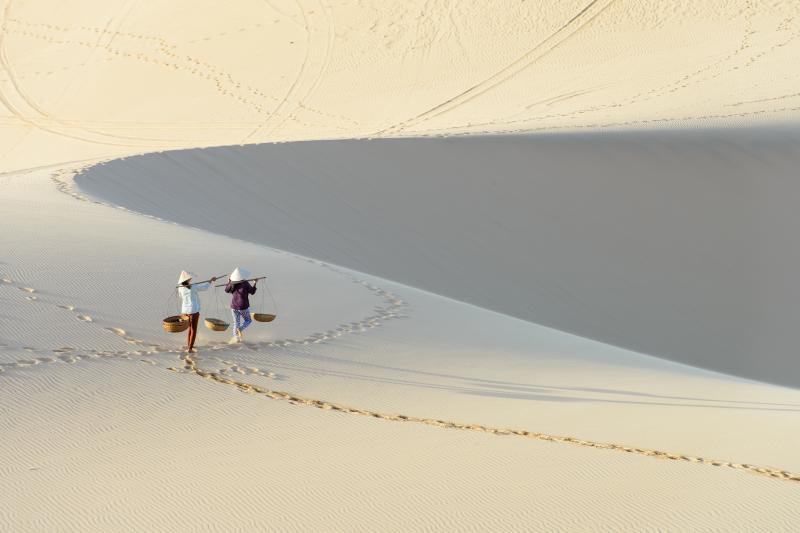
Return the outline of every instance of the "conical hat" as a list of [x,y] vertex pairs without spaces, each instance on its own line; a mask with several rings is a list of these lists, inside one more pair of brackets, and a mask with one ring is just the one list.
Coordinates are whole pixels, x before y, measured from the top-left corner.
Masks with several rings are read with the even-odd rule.
[[193,278],[194,274],[190,272],[188,272],[184,270],[180,274],[178,283],[180,284],[184,282]]
[[238,267],[230,274],[230,281],[235,282],[241,281],[249,277],[250,273],[246,270]]

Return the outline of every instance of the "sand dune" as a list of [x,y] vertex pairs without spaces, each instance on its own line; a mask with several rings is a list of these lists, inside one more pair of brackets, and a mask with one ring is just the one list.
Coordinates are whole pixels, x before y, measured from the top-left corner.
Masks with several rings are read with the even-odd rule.
[[[63,172],[58,187],[47,170],[5,177],[1,207],[19,223],[3,265],[2,368],[2,494],[16,494],[0,518],[16,530],[199,529],[373,529],[388,525],[388,529],[617,529],[670,528],[783,529],[795,519],[795,482],[770,478],[798,471],[796,436],[785,431],[798,414],[798,391],[740,380],[618,349],[350,270],[83,200]],[[249,332],[246,345],[227,345],[225,335],[201,330],[200,353],[189,361],[179,355],[181,338],[158,331],[159,312],[172,288],[175,268],[188,262],[220,271],[232,255],[269,273],[279,308],[279,320]],[[41,245],[36,220],[43,209],[53,213],[49,239],[70,244],[70,253]],[[206,312],[216,314],[213,293],[204,296]],[[596,449],[592,443],[608,443],[632,450]]]
[[[622,2],[603,0],[544,2],[359,1],[169,2],[4,0],[0,10],[0,531],[488,531],[630,531],[657,530],[792,531],[796,529],[800,391],[756,380],[798,385],[793,361],[795,227],[800,17],[798,1]],[[229,271],[238,264],[268,276],[252,306],[279,317],[248,329],[245,344],[201,327],[197,355],[182,354],[183,336],[164,333],[159,321],[175,312],[174,279],[186,267],[206,276]],[[226,296],[213,291],[202,294],[203,316],[229,320]]]
[[[797,488],[791,484],[721,470],[619,454],[419,426],[342,415],[273,402],[167,372],[122,361],[90,371],[75,365],[62,368],[50,381],[50,388],[64,403],[53,406],[41,390],[26,408],[27,416],[14,422],[20,433],[4,431],[3,449],[20,462],[18,467],[2,467],[3,495],[14,493],[14,505],[0,506],[0,521],[16,530],[108,531],[113,528],[182,531],[315,530],[341,531],[408,530],[613,530],[670,529],[791,530]],[[3,387],[2,419],[23,408],[6,397],[32,397],[30,392],[12,385]],[[56,431],[47,422],[61,416],[73,423],[70,432]],[[155,445],[149,436],[158,433],[162,444]],[[87,384],[76,392],[74,382]],[[576,505],[589,512],[575,514]],[[647,514],[646,521],[629,519]],[[85,389],[103,391],[89,396]],[[647,477],[657,484],[637,481]]]
[[0,37],[0,102],[6,110],[0,121],[1,171],[174,148],[277,141],[360,137],[442,135],[483,132],[587,130],[685,125],[769,123],[796,120],[800,114],[796,59],[800,46],[797,1],[618,2],[613,0],[549,2],[494,1],[491,5],[415,0],[377,0],[330,4],[310,0],[251,2],[224,9],[213,3],[182,0],[163,4],[138,4],[122,0],[88,0],[77,6],[44,1],[23,2],[4,1]]
[[[793,386],[800,386],[800,363],[793,355],[800,294],[793,280],[800,253],[794,235],[800,223],[795,207],[800,195],[794,176],[800,160],[800,133],[796,127],[774,130],[717,130],[586,135],[299,143],[171,152],[118,160],[90,168],[76,179],[82,191],[139,212],[164,215],[172,220],[344,265],[548,326],[696,366]],[[225,187],[246,191],[252,202],[244,206],[237,195],[226,194]]]

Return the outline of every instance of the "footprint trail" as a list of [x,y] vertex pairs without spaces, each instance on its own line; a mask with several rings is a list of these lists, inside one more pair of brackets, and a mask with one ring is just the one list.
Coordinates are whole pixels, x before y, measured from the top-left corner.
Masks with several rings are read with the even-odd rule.
[[[289,392],[266,389],[257,385],[235,380],[221,373],[204,371],[198,368],[194,357],[190,353],[181,357],[184,363],[183,370],[200,377],[222,384],[235,387],[243,392],[265,396],[272,399],[286,401],[295,405],[304,405],[320,409],[371,417],[391,421],[423,424],[448,429],[457,429],[482,432],[500,436],[515,436],[537,440],[561,443],[606,450],[612,450],[668,460],[679,461],[733,469],[787,481],[800,482],[800,474],[778,469],[753,465],[666,452],[611,443],[606,443],[565,436],[552,435],[524,430],[494,427],[477,424],[468,424],[444,420],[378,412],[295,395]],[[180,370],[172,367],[168,369],[176,372]]]

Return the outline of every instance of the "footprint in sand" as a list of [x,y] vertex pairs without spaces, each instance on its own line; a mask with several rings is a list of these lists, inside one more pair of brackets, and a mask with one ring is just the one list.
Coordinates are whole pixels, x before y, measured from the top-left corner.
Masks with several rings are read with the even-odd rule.
[[0,283],[8,284],[12,284],[13,282],[14,281],[8,278],[0,278]]
[[253,367],[244,369],[247,374],[252,374],[275,379],[277,375],[272,372],[261,370],[261,369]]
[[24,292],[33,293],[35,292],[35,289],[28,287],[18,287],[18,289]]
[[92,317],[91,317],[87,315],[79,315],[78,314],[77,319],[83,321],[91,322],[93,321]]
[[124,329],[115,327],[107,327],[106,330],[114,333],[119,336],[124,336],[126,335],[126,331]]
[[75,309],[75,306],[71,305],[59,305],[58,308],[67,310],[72,311],[76,310]]
[[26,299],[29,300],[33,301],[38,300],[38,297],[34,296],[27,296]]

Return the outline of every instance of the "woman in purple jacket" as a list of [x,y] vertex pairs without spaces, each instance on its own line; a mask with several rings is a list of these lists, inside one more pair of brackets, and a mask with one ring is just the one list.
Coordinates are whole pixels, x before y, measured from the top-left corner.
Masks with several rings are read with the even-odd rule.
[[247,328],[251,323],[251,318],[249,308],[249,295],[255,294],[257,281],[256,279],[252,286],[244,279],[248,274],[237,267],[229,277],[229,281],[225,288],[225,292],[232,294],[231,306],[234,323],[234,336],[231,342],[241,342],[243,339],[243,330]]

